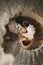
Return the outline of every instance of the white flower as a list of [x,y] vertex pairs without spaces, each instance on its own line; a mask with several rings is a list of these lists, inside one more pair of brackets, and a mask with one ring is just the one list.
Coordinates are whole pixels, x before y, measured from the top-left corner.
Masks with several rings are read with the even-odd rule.
[[27,31],[27,33],[25,33],[22,35],[26,37],[30,40],[32,40],[34,38],[35,30],[34,26],[30,24],[26,29]]

